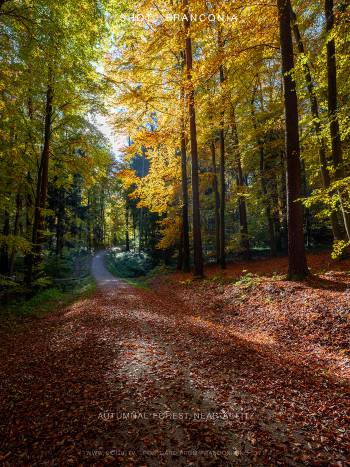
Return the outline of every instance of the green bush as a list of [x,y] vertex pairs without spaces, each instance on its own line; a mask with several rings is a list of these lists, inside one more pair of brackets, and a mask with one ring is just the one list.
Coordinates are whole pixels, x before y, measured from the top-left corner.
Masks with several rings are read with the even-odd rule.
[[149,256],[145,253],[119,252],[112,251],[108,254],[107,261],[107,265],[110,271],[117,276],[123,278],[134,278],[144,276],[148,274],[156,265],[156,261]]

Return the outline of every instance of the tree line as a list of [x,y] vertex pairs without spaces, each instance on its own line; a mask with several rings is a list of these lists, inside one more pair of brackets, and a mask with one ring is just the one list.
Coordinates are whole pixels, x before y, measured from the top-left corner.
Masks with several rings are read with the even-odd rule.
[[[184,0],[176,2],[161,1],[128,6],[123,22],[116,31],[116,54],[112,50],[106,60],[106,70],[115,92],[113,103],[119,110],[115,119],[115,128],[130,135],[131,143],[125,148],[123,165],[119,174],[124,186],[127,200],[133,200],[134,208],[157,214],[158,248],[178,250],[179,264],[185,272],[189,270],[192,256],[194,275],[203,276],[203,257],[213,257],[224,269],[228,253],[237,252],[249,258],[253,249],[268,246],[273,255],[288,250],[289,264],[288,278],[304,278],[308,273],[306,247],[333,244],[333,257],[344,255],[349,245],[349,208],[348,171],[349,141],[348,118],[348,33],[349,7],[345,2],[328,0],[310,6],[310,2],[284,0],[244,2],[202,2]],[[147,172],[141,175],[133,167],[136,155],[147,158],[149,166]],[[197,21],[205,14],[208,21]],[[235,18],[229,22],[221,18]]]

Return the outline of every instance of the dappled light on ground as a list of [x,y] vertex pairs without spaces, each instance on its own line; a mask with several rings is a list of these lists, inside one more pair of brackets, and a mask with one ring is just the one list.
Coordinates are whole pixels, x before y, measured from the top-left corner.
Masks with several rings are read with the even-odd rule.
[[[348,400],[346,353],[340,352],[341,338],[346,339],[345,328],[337,328],[336,318],[332,318],[335,328],[333,341],[327,343],[324,324],[348,305],[335,290],[320,291],[305,284],[292,284],[281,280],[265,281],[243,288],[232,283],[200,282],[182,284],[177,276],[155,280],[154,290],[134,288],[116,281],[110,286],[101,285],[95,296],[45,318],[22,333],[9,336],[2,346],[6,355],[1,364],[3,406],[1,416],[3,421],[1,454],[10,465],[49,465],[53,456],[62,465],[76,464],[153,465],[204,465],[281,464],[285,465],[339,462],[345,461]],[[321,323],[315,316],[316,308],[322,317]]]

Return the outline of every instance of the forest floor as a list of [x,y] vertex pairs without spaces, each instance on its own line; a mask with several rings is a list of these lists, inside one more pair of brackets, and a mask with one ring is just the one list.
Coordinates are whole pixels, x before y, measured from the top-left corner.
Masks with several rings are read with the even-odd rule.
[[93,271],[99,287],[94,295],[13,331],[1,334],[0,355],[1,406],[0,411],[0,462],[5,465],[112,465],[139,466],[318,465],[349,466],[349,387],[350,261],[332,263],[326,254],[310,255],[309,262],[316,276],[303,283],[283,281],[287,259],[261,260],[229,265],[224,274],[215,267],[208,267],[206,280],[193,282],[190,275],[174,274],[153,278],[148,289],[134,287],[113,277],[104,266],[104,256],[101,252],[93,260]]

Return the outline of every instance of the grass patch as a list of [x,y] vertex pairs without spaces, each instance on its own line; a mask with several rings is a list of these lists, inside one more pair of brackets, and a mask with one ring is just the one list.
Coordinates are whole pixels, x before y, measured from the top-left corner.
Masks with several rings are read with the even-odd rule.
[[77,285],[75,289],[67,291],[63,291],[56,288],[48,288],[38,293],[28,300],[21,299],[10,303],[0,308],[0,327],[11,328],[15,328],[27,321],[29,319],[39,319],[50,313],[62,308],[64,308],[77,301],[92,296],[96,289],[96,283],[90,278]]

